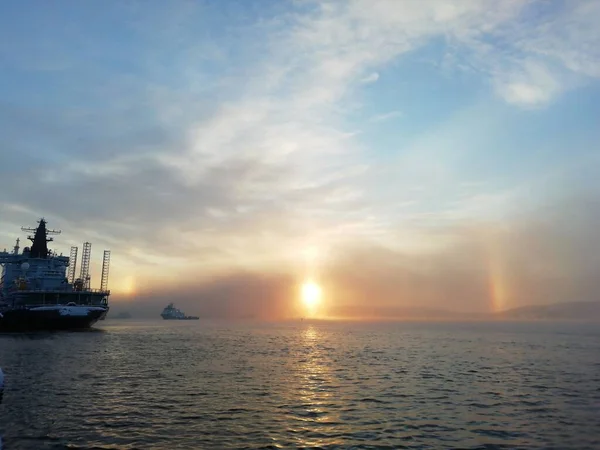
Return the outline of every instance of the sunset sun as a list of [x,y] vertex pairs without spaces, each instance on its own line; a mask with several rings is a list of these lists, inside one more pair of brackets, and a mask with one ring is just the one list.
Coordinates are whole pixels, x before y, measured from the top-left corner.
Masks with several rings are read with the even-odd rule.
[[318,305],[321,299],[321,290],[320,286],[310,280],[302,285],[302,300],[305,306],[309,308],[313,308]]

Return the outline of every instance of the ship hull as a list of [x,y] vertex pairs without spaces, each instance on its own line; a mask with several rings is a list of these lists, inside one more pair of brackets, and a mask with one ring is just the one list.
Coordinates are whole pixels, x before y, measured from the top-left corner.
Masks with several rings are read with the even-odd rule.
[[0,312],[0,332],[18,332],[41,331],[76,330],[88,329],[93,326],[96,322],[105,318],[109,308],[97,306],[66,306],[58,305],[54,306],[11,309]]
[[184,317],[180,318],[176,317],[166,317],[163,316],[161,317],[165,320],[199,320],[199,317]]

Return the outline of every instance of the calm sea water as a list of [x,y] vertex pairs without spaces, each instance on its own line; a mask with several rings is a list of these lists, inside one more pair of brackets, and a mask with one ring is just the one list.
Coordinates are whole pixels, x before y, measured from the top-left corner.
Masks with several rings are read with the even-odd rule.
[[0,435],[4,436],[5,449],[204,449],[263,448],[600,448],[600,328],[593,324],[456,324],[442,323],[250,325],[198,322],[145,322],[106,320],[99,331],[90,332],[0,336],[0,366],[5,370],[7,385],[0,411]]

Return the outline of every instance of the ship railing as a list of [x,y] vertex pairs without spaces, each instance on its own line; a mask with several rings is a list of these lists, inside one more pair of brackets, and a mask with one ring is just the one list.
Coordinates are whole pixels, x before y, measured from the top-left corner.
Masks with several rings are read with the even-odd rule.
[[110,295],[110,290],[105,290],[93,288],[79,290],[64,288],[40,288],[28,289],[20,290],[16,288],[13,288],[8,291],[10,292],[29,293],[33,293],[37,292],[42,293],[42,292],[49,293],[61,293],[65,292],[74,293],[86,294],[93,293],[102,293],[106,295]]

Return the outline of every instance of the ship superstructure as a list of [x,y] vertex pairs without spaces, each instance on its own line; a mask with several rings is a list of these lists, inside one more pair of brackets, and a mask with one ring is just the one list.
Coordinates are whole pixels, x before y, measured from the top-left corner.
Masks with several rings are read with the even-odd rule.
[[161,317],[165,320],[197,320],[200,318],[196,316],[188,316],[182,311],[177,308],[175,308],[173,303],[171,303],[162,310]]
[[32,243],[31,247],[24,247],[20,253],[20,239],[17,239],[16,244],[11,252],[0,252],[0,263],[2,270],[0,281],[0,330],[20,331],[24,330],[86,328],[105,318],[109,309],[108,300],[110,293],[107,287],[110,252],[104,251],[101,281],[101,289],[91,289],[89,272],[91,252],[91,243],[85,242],[83,248],[80,275],[75,279],[75,271],[77,259],[77,247],[71,247],[70,257],[60,255],[48,248],[48,243],[53,241],[52,236],[62,232],[48,229],[46,220],[41,218],[36,228],[21,228],[33,234],[27,237]]

